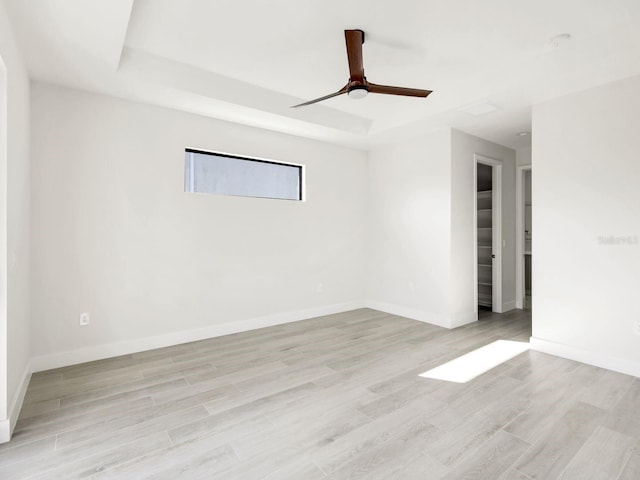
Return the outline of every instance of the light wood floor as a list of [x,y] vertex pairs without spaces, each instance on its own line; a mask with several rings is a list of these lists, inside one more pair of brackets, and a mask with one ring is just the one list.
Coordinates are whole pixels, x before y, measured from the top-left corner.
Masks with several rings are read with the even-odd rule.
[[452,331],[365,309],[321,318],[34,374],[12,442],[0,446],[0,479],[144,479],[328,479],[479,479],[526,480],[577,479],[638,480],[640,474],[640,379],[529,351],[464,385],[419,378],[421,372],[498,339],[529,340],[530,314],[517,310],[504,315],[487,314],[477,323]]

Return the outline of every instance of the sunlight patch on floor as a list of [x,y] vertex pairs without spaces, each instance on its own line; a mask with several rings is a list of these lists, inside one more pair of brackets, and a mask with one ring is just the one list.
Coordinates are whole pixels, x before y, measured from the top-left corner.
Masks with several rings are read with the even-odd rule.
[[522,342],[503,340],[498,340],[437,367],[421,374],[420,377],[447,381],[459,383],[465,383],[501,364],[518,355],[528,350],[530,346],[528,342]]

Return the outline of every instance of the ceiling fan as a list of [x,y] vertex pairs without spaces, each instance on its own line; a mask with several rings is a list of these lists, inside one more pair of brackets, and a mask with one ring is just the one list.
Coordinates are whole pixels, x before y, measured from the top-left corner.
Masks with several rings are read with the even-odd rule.
[[345,37],[350,75],[348,83],[337,92],[306,102],[291,107],[294,108],[309,105],[337,96],[347,93],[350,98],[357,99],[364,98],[368,93],[372,93],[396,95],[426,98],[433,91],[427,90],[380,85],[369,82],[364,75],[362,48],[365,38],[365,32],[356,28],[355,30],[345,30]]

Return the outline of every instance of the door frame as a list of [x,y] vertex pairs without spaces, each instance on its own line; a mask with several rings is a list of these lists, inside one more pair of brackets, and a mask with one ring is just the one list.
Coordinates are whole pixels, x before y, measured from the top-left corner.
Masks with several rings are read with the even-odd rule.
[[474,290],[475,294],[474,303],[475,312],[478,313],[478,250],[477,246],[478,242],[477,235],[477,163],[492,166],[492,253],[495,257],[492,263],[492,312],[501,313],[504,311],[502,300],[502,252],[503,248],[502,231],[502,194],[503,162],[500,160],[474,153],[473,162],[473,214],[474,264],[473,268],[474,272]]
[[8,365],[7,361],[9,336],[8,330],[7,307],[8,295],[7,284],[8,274],[7,241],[7,172],[8,150],[8,128],[7,124],[8,116],[8,80],[7,69],[1,56],[0,59],[0,248],[0,388],[0,444],[10,440],[12,431],[12,421],[13,405],[7,388],[8,370]]
[[524,307],[525,289],[525,260],[524,256],[525,246],[525,237],[524,233],[525,223],[525,186],[524,177],[526,171],[531,171],[531,164],[527,165],[518,166],[516,172],[516,308],[522,309]]

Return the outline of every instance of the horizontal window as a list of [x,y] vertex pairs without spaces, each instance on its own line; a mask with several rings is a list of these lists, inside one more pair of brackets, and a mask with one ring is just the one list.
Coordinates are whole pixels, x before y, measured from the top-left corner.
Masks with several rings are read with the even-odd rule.
[[204,193],[290,200],[302,200],[302,166],[294,165],[217,153],[210,153],[186,148],[185,153],[185,192]]

